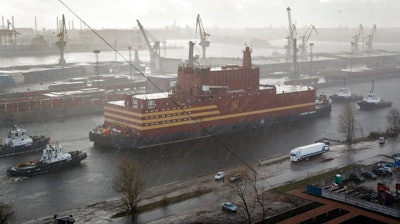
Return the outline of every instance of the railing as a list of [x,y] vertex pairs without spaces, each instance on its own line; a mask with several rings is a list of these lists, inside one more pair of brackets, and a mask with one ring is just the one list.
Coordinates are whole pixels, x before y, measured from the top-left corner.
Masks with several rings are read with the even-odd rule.
[[352,197],[345,192],[339,193],[334,192],[327,189],[323,189],[319,187],[310,185],[308,186],[307,187],[307,193],[308,193],[322,197],[342,202],[348,204],[352,205],[369,210],[377,212],[395,217],[400,218],[400,210],[398,209],[375,203],[369,201],[354,197]]

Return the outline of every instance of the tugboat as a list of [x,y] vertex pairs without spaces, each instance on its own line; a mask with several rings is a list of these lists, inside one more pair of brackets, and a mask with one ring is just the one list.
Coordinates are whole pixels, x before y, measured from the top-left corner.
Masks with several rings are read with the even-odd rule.
[[367,96],[363,98],[363,100],[357,102],[357,103],[361,110],[371,110],[378,109],[386,107],[390,107],[392,104],[392,102],[387,100],[384,100],[377,96],[374,91],[374,82],[372,82],[372,86],[371,90]]
[[330,96],[332,102],[337,103],[344,103],[348,102],[359,101],[363,99],[363,96],[354,94],[351,93],[350,89],[344,86],[343,86],[339,88],[339,89],[336,93]]
[[29,177],[37,174],[46,173],[74,166],[79,165],[81,161],[87,158],[87,153],[78,150],[65,153],[61,152],[62,146],[58,145],[48,145],[43,151],[42,156],[40,160],[34,160],[28,161],[21,163],[16,164],[12,166],[7,169],[7,176],[25,176]]
[[351,93],[350,89],[345,86],[345,82],[344,80],[343,86],[340,87],[336,93],[330,96],[330,99],[335,103],[346,103],[350,102],[359,101],[363,99],[363,97],[364,96]]
[[30,136],[26,135],[26,130],[20,125],[14,125],[14,127],[8,132],[8,136],[3,144],[1,137],[0,140],[0,157],[8,156],[43,150],[49,142],[49,138],[43,135],[37,136]]

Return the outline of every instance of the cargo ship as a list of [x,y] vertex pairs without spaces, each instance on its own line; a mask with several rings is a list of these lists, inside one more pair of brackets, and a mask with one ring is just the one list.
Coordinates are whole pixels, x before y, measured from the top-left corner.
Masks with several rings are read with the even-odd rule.
[[11,177],[16,176],[25,176],[27,177],[39,174],[57,171],[63,169],[78,165],[82,162],[81,161],[87,158],[87,153],[79,150],[69,152],[65,153],[62,152],[62,146],[58,145],[47,145],[42,154],[40,160],[38,159],[24,162],[13,165],[7,169],[7,175]]
[[193,65],[193,47],[191,43],[188,63],[179,67],[176,86],[171,92],[132,95],[127,93],[124,100],[105,102],[104,107],[104,123],[89,132],[89,138],[96,146],[110,147],[126,149],[139,148],[161,144],[239,131],[248,128],[254,128],[262,126],[267,126],[273,123],[292,121],[327,114],[331,112],[331,103],[328,96],[316,97],[316,91],[314,87],[298,85],[280,85],[260,84],[260,69],[252,65],[250,48],[246,47],[243,53],[243,65],[229,65],[218,67],[197,67]]
[[39,151],[45,148],[48,143],[50,139],[49,137],[43,135],[37,136],[32,136],[26,135],[26,130],[20,125],[14,125],[12,129],[8,133],[7,137],[3,145],[1,137],[0,139],[0,157],[9,156]]

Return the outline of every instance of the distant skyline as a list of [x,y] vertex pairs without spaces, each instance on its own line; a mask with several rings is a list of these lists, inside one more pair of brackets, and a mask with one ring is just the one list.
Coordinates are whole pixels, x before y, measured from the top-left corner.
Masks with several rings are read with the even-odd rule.
[[[299,28],[311,25],[322,28],[357,27],[361,24],[366,27],[372,27],[374,23],[378,27],[400,27],[398,11],[400,7],[400,1],[396,0],[139,0],[61,0],[90,26],[95,29],[124,29],[137,27],[136,18],[140,21],[145,28],[161,28],[174,26],[195,28],[197,14],[200,14],[205,29],[210,28],[243,28],[288,27],[288,20],[287,7],[291,8],[292,21]],[[81,28],[81,22],[58,0],[12,0],[0,2],[4,23],[14,17],[15,28],[35,28],[35,16],[37,21],[37,28],[56,29],[56,18],[60,19],[64,13],[68,29],[71,20],[77,30]]]

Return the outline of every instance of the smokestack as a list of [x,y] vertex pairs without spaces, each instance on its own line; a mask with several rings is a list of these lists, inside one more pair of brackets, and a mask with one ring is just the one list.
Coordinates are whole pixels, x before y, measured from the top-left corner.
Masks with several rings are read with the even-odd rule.
[[246,46],[245,51],[243,51],[243,66],[247,68],[251,68],[252,67],[251,52],[250,47]]
[[56,29],[58,32],[59,28],[59,21],[57,16],[56,18]]
[[192,67],[193,65],[193,51],[195,43],[191,41],[189,41],[189,54],[188,65]]
[[4,29],[5,28],[4,21],[4,16],[2,16],[2,28]]
[[37,34],[37,17],[35,15],[35,31]]

